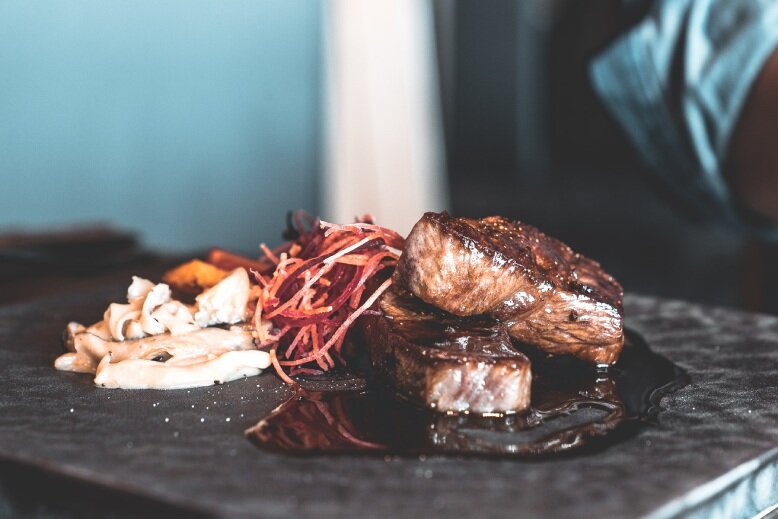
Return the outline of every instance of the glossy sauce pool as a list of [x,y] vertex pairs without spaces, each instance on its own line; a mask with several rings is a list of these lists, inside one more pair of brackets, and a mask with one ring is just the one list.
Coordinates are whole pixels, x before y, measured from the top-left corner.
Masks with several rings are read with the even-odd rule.
[[421,409],[399,400],[368,384],[367,389],[348,391],[313,391],[299,388],[294,396],[273,411],[246,432],[248,438],[261,449],[292,455],[340,454],[395,455],[466,455],[512,457],[540,456],[583,449],[603,447],[636,433],[641,427],[655,420],[661,396],[686,384],[688,380],[684,370],[652,351],[637,333],[627,330],[625,346],[618,363],[606,371],[599,371],[592,366],[570,357],[546,357],[527,348],[526,353],[531,356],[533,373],[531,409],[521,414],[488,416],[468,414],[448,415]]

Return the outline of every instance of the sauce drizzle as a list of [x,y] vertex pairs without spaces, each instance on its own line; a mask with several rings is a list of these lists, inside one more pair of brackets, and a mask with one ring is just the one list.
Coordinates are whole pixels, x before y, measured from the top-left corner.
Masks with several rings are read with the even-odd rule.
[[570,357],[547,357],[529,348],[525,348],[533,363],[532,407],[526,413],[511,415],[442,414],[416,408],[368,384],[367,389],[346,391],[324,391],[299,388],[294,395],[247,431],[246,436],[263,450],[293,455],[355,454],[412,456],[441,454],[510,457],[540,456],[608,445],[636,433],[642,425],[656,421],[660,397],[687,384],[689,379],[684,370],[664,357],[654,353],[637,333],[627,330],[625,347],[618,363],[606,372]]

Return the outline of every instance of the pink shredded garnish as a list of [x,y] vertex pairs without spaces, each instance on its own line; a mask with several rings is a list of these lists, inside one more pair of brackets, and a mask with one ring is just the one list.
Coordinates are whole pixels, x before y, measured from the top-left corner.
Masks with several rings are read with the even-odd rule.
[[[263,244],[264,257],[258,260],[247,259],[218,249],[210,252],[215,264],[225,267],[243,266],[249,269],[261,291],[252,321],[261,347],[270,347],[272,363],[281,378],[289,384],[296,383],[289,376],[322,373],[344,363],[342,349],[347,333],[361,314],[375,312],[370,309],[391,283],[391,274],[404,244],[404,238],[394,231],[375,225],[371,216],[365,215],[352,224],[340,225],[323,222],[298,211],[289,218],[291,241],[271,251]],[[273,327],[269,332],[261,328],[269,320]]]

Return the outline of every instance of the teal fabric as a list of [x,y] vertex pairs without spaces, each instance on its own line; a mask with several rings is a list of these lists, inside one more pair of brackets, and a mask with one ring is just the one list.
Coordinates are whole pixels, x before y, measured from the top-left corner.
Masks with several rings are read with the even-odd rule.
[[734,128],[751,86],[766,61],[778,45],[778,0],[660,0],[655,2],[646,18],[614,43],[592,62],[590,73],[594,88],[632,141],[649,167],[700,212],[708,217],[767,235],[777,236],[776,230],[747,224],[725,182],[722,170]]
[[104,2],[95,0],[32,1],[6,0],[0,4],[0,227],[32,227],[100,220],[139,230],[151,245],[171,249],[187,249],[218,244],[243,250],[255,250],[259,241],[279,242],[286,209],[304,207],[316,212],[321,80],[321,4],[302,0],[223,1],[185,0],[141,0]]

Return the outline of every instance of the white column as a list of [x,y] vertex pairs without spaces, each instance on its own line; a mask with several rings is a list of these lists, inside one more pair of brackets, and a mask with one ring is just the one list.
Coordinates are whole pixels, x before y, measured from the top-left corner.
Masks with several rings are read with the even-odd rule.
[[443,136],[435,50],[431,2],[418,0],[329,0],[325,15],[325,110],[323,214],[326,219],[344,223],[363,213],[372,213],[379,224],[407,233],[425,210],[444,210],[448,204],[448,187],[444,169]]

